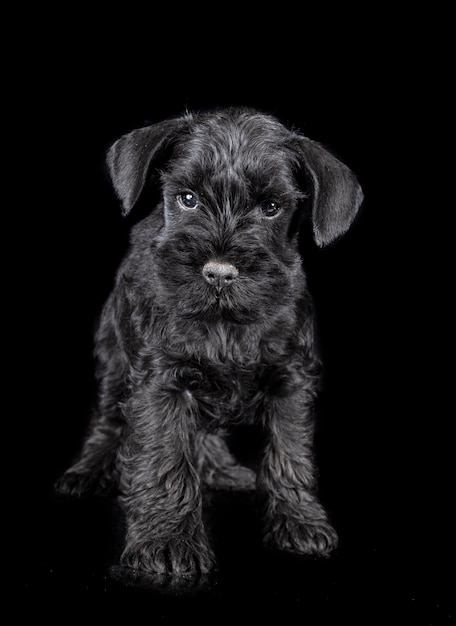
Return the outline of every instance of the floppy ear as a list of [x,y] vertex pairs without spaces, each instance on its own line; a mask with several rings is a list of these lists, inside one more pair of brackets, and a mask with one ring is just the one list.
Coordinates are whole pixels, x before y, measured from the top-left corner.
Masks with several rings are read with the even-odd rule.
[[177,118],[135,130],[119,138],[110,148],[107,153],[107,162],[115,191],[122,204],[122,214],[127,215],[136,203],[144,186],[149,168],[152,162],[171,135],[183,124],[183,118]]
[[303,136],[299,137],[299,146],[300,162],[305,168],[309,176],[313,189],[312,221],[315,241],[320,246],[327,245],[345,233],[355,217],[363,199],[363,194],[360,186],[352,171],[319,144]]

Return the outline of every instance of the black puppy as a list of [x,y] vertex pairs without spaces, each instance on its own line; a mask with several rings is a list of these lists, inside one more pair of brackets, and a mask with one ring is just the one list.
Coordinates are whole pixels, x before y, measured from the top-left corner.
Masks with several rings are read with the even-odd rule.
[[[311,216],[315,240],[321,247],[345,233],[355,216],[362,199],[362,191],[350,170],[319,145],[297,132],[288,129],[271,116],[241,108],[186,115],[133,131],[117,140],[107,154],[113,185],[127,215],[148,185],[160,185],[162,200],[132,228],[130,249],[118,272],[115,285],[103,311],[95,342],[100,397],[80,458],[57,483],[60,493],[78,495],[117,488],[126,519],[126,539],[121,564],[151,573],[206,573],[215,565],[202,518],[202,487],[257,489],[264,506],[264,541],[273,547],[298,553],[328,554],[336,545],[337,537],[317,496],[312,450],[312,405],[316,394],[319,364],[313,348],[312,306],[297,245],[299,222],[307,206]],[[240,423],[261,425],[268,439],[257,474],[237,463],[222,436],[230,427]]]

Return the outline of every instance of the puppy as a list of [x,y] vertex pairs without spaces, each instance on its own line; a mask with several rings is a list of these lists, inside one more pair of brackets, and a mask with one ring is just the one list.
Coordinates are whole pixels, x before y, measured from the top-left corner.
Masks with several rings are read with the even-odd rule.
[[[114,287],[104,307],[96,336],[95,351],[99,389],[98,401],[79,460],[58,480],[59,493],[79,495],[116,489],[127,522],[121,565],[150,573],[183,574],[208,573],[216,562],[202,518],[202,487],[256,489],[262,505],[265,544],[294,553],[328,555],[337,545],[337,536],[316,493],[317,488],[312,450],[313,428],[312,409],[317,390],[319,366],[313,343],[312,305],[298,249],[298,229],[307,211],[319,247],[333,242],[349,228],[363,199],[361,189],[353,173],[319,144],[286,127],[273,117],[247,108],[232,108],[185,115],[132,131],[115,142],[106,156],[113,185],[126,216],[151,189],[160,189],[160,200],[132,227],[130,247],[118,271]],[[238,463],[223,436],[237,424],[260,425],[267,441],[256,472]]]

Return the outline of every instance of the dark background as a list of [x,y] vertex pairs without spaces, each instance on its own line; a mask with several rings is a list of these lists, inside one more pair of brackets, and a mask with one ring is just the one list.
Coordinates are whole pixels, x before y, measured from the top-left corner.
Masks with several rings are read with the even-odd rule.
[[[176,6],[176,15],[153,19],[141,14],[112,23],[99,16],[61,15],[58,29],[47,25],[47,15],[28,16],[28,30],[19,37],[25,55],[5,99],[12,109],[5,123],[14,138],[10,159],[14,179],[13,226],[3,237],[15,249],[4,269],[9,287],[5,306],[19,330],[11,368],[14,412],[7,410],[14,434],[6,440],[14,504],[7,508],[19,538],[11,545],[16,573],[10,575],[19,614],[40,615],[63,623],[80,612],[100,610],[106,620],[113,618],[169,623],[191,619],[216,623],[221,617],[254,624],[266,617],[290,622],[339,624],[342,617],[368,624],[397,618],[404,623],[447,623],[456,616],[449,574],[454,569],[453,458],[450,430],[454,409],[450,396],[452,353],[449,346],[450,238],[449,206],[454,200],[444,191],[449,71],[446,66],[445,16],[416,15],[327,16],[306,20],[290,11],[246,20],[239,8],[221,9],[204,24],[191,12],[183,18]],[[350,232],[336,244],[320,251],[306,236],[305,264],[315,301],[325,373],[316,443],[322,496],[342,539],[337,555],[321,562],[265,553],[258,541],[256,509],[249,495],[224,494],[214,498],[214,529],[221,571],[199,588],[183,590],[158,588],[146,583],[120,580],[109,570],[118,553],[118,529],[113,505],[103,501],[66,502],[55,498],[51,485],[77,453],[86,426],[93,393],[92,339],[94,324],[126,244],[128,234],[104,167],[105,150],[121,133],[184,111],[232,104],[249,105],[273,114],[326,146],[358,175],[366,199]]]

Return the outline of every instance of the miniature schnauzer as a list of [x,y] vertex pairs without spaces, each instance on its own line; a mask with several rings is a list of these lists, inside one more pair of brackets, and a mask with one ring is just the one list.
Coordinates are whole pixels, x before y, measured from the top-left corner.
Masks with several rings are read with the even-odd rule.
[[[349,228],[362,201],[362,191],[353,173],[321,145],[267,114],[242,107],[187,114],[132,131],[114,142],[106,159],[114,188],[126,216],[153,189],[161,197],[131,228],[130,247],[117,273],[115,285],[103,309],[95,341],[96,373],[99,386],[98,400],[80,457],[56,483],[59,493],[78,495],[117,490],[126,524],[121,566],[153,574],[192,574],[209,572],[216,563],[202,516],[204,488],[256,489],[262,505],[263,537],[267,546],[300,554],[328,555],[337,545],[337,536],[318,497],[313,451],[313,410],[320,369],[313,343],[312,304],[298,248],[299,229],[307,212],[317,245],[331,244]],[[262,428],[266,443],[255,472],[239,463],[225,435],[238,424],[254,424]]]

